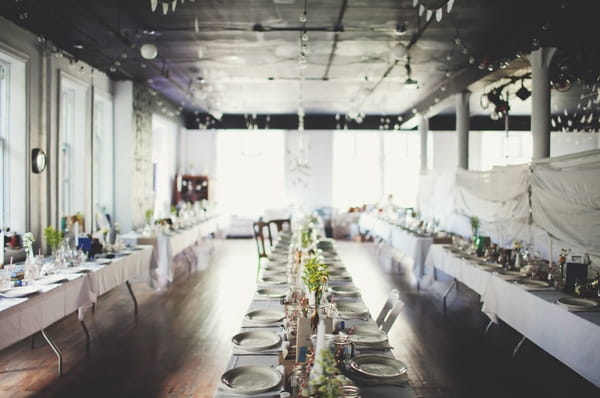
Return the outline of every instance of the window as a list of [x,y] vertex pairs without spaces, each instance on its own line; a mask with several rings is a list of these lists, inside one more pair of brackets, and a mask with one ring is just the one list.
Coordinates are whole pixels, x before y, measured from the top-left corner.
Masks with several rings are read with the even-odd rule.
[[265,209],[280,208],[285,204],[285,154],[284,131],[219,131],[217,137],[217,168],[215,185],[216,191],[215,200],[224,214],[234,214],[255,217],[262,215]]
[[93,179],[94,183],[93,188],[94,205],[105,213],[113,215],[114,159],[113,156],[114,152],[113,141],[114,136],[113,119],[113,101],[109,94],[101,92],[96,89],[94,92],[94,109],[93,138],[94,136],[93,149],[94,160],[93,167]]
[[164,218],[169,216],[172,196],[173,185],[173,181],[176,171],[176,148],[178,128],[176,123],[168,119],[158,115],[153,115],[152,120],[152,128],[153,132],[152,141],[153,149],[152,154],[152,158],[154,174],[153,180],[154,202],[154,214],[155,218]]
[[60,81],[59,126],[60,151],[59,162],[59,176],[60,180],[59,195],[59,212],[61,217],[75,214],[79,212],[85,214],[88,207],[89,199],[87,195],[86,182],[87,163],[86,156],[86,147],[87,115],[87,86],[62,73]]
[[11,52],[0,50],[0,224],[2,228],[9,227],[13,230],[21,233],[25,231],[26,225],[27,188],[27,179],[29,168],[26,147],[27,128],[26,115],[26,84],[25,59],[16,56]]

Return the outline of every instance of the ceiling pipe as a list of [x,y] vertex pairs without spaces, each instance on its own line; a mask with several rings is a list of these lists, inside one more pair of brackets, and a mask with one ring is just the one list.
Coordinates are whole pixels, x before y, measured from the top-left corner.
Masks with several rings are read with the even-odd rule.
[[[369,90],[367,95],[364,97],[359,106],[361,106],[365,102],[367,98],[371,96],[375,91],[388,76],[391,72],[396,66],[399,62],[399,60],[395,60],[395,62],[390,65],[383,74],[373,87]],[[414,45],[415,45],[418,40],[431,23],[433,19],[428,20],[422,28],[419,21],[419,29],[413,34],[409,43],[406,47],[407,52]]]
[[331,50],[326,68],[322,80],[329,80],[329,72],[334,58],[336,53],[339,36],[338,32],[343,31],[343,27],[342,23],[347,6],[347,0],[343,0],[335,27],[336,31],[333,41]]

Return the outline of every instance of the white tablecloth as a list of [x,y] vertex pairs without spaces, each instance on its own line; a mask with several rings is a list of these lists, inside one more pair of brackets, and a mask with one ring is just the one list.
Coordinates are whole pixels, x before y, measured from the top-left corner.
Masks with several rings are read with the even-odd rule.
[[187,249],[195,245],[200,240],[207,237],[212,234],[217,232],[220,227],[219,223],[221,219],[220,217],[213,217],[181,230],[157,236],[147,237],[135,232],[130,232],[122,236],[124,240],[131,245],[140,244],[153,246],[154,250],[150,264],[151,284],[155,289],[165,289],[173,280],[173,273],[172,262],[173,258]]
[[426,261],[427,267],[434,267],[454,277],[482,296],[482,310],[494,321],[501,319],[524,336],[574,370],[600,388],[600,312],[570,312],[554,302],[567,294],[553,290],[543,290],[533,291],[527,290],[491,272],[484,270],[467,260],[456,257],[439,245],[432,245]]
[[364,212],[360,217],[359,222],[360,231],[369,231],[375,236],[383,240],[385,244],[407,256],[413,260],[413,273],[419,280],[424,274],[424,263],[433,240],[431,237],[421,237],[405,229],[386,220]]
[[0,349],[7,347],[49,326],[59,320],[77,311],[79,312],[79,318],[83,319],[84,311],[96,301],[97,297],[116,286],[121,284],[137,275],[149,272],[149,265],[152,248],[148,246],[127,256],[115,258],[111,263],[104,265],[97,264],[88,266],[92,271],[86,274],[64,274],[68,281],[58,284],[40,286],[41,292],[27,298],[0,298]]

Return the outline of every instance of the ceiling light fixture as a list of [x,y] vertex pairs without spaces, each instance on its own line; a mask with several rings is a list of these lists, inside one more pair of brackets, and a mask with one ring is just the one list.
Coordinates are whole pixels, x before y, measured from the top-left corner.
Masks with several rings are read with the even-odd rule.
[[149,43],[144,43],[140,48],[140,53],[143,58],[148,60],[152,60],[156,58],[158,54],[158,50],[155,44]]

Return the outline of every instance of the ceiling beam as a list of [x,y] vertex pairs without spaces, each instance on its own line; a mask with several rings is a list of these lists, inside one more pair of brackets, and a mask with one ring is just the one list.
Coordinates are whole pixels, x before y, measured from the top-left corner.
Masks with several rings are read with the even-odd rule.
[[340,29],[343,30],[343,24],[342,24],[345,12],[347,8],[347,0],[343,0],[335,27],[336,27],[336,32],[334,35],[331,52],[330,51],[328,62],[322,80],[329,80],[329,72],[335,56],[336,51],[339,38],[338,30]]

